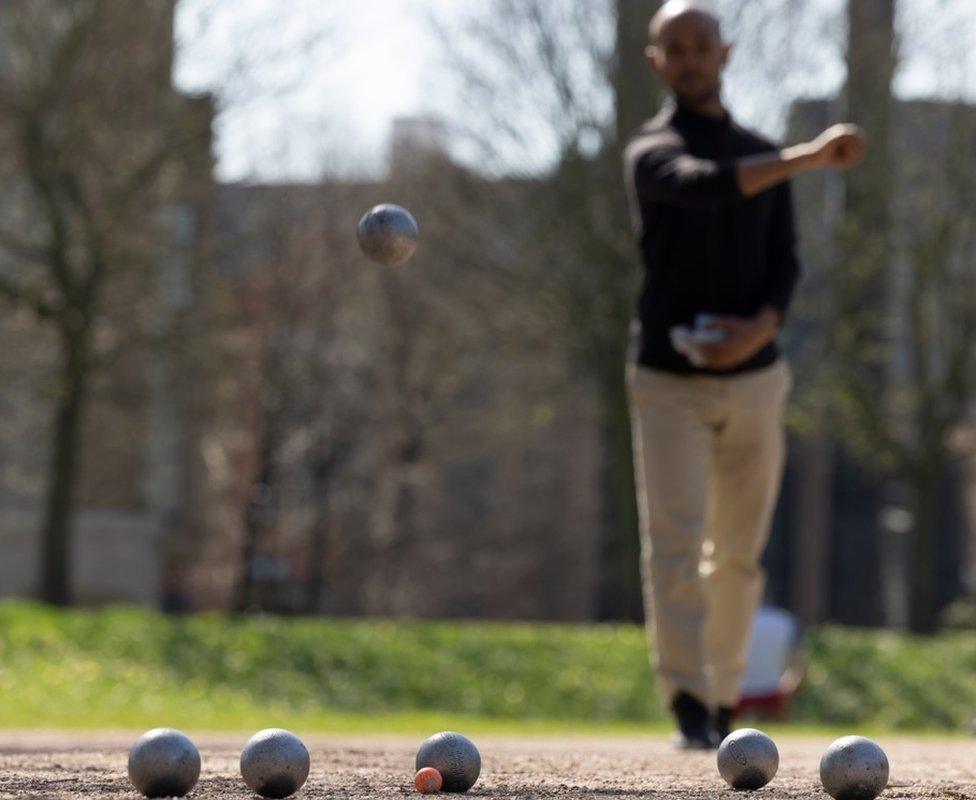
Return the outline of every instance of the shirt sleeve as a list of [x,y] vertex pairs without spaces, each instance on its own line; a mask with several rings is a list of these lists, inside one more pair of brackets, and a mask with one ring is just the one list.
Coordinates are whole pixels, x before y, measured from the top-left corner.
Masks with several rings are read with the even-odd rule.
[[784,318],[789,307],[801,270],[800,263],[796,253],[797,246],[792,195],[789,182],[785,182],[771,189],[775,193],[770,221],[769,236],[769,275],[766,294],[766,303],[777,309]]
[[630,158],[633,165],[634,192],[642,202],[668,203],[688,208],[704,208],[718,206],[742,199],[736,175],[736,158],[715,160],[690,155],[680,138],[671,134],[658,134],[645,137],[636,143]]

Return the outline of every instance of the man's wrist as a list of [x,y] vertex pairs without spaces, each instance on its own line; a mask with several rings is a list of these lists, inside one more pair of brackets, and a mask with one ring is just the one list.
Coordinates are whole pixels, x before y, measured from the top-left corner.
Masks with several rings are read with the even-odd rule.
[[779,309],[771,305],[767,305],[762,308],[759,313],[760,318],[768,322],[774,331],[780,327],[782,315]]
[[759,338],[765,342],[774,339],[780,327],[781,317],[779,310],[772,306],[766,306],[760,310],[755,319],[756,325],[758,330]]
[[812,143],[804,143],[785,148],[780,151],[782,159],[786,162],[793,168],[795,172],[801,172],[813,169],[819,166],[819,160],[818,151]]

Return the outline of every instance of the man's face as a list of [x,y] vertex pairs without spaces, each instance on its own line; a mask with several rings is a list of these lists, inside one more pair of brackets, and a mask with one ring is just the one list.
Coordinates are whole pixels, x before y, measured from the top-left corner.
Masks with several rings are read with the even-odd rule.
[[653,68],[670,89],[681,99],[685,99],[694,103],[702,103],[717,97],[721,90],[721,74],[730,53],[730,46],[722,41],[714,21],[702,13],[688,12],[667,21],[660,31],[657,43],[648,49],[648,58]]

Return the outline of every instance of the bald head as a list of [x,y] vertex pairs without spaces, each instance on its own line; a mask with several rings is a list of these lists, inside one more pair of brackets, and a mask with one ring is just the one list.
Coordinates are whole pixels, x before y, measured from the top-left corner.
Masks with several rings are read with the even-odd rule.
[[647,56],[652,68],[679,100],[689,107],[720,107],[721,77],[731,52],[731,45],[723,41],[719,19],[708,7],[698,0],[671,0],[663,5],[651,22],[650,29],[652,41],[647,50]]
[[705,4],[692,0],[668,0],[653,17],[650,24],[650,37],[652,45],[659,45],[670,27],[677,21],[694,19],[712,31],[719,41],[721,41],[721,26],[719,18]]

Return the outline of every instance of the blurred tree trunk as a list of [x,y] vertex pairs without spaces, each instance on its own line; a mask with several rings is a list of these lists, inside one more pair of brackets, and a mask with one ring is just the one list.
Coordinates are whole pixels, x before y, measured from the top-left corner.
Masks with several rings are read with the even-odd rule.
[[911,564],[908,573],[911,583],[908,623],[911,631],[918,633],[933,633],[937,627],[939,608],[937,576],[939,535],[942,519],[942,491],[945,461],[941,454],[934,453],[930,460],[922,459],[908,471],[914,497],[914,524],[915,536],[910,551]]
[[[606,453],[604,497],[606,509],[600,548],[601,565],[596,614],[599,619],[640,619],[643,612],[639,566],[639,539],[630,419],[625,374],[629,321],[635,301],[633,295],[633,264],[636,257],[633,247],[629,253],[610,253],[601,268],[613,273],[610,294],[618,305],[612,336],[594,360],[595,371],[601,395]],[[661,3],[638,0],[616,0],[616,37],[611,79],[616,111],[614,144],[601,155],[608,163],[598,171],[603,183],[599,188],[606,195],[614,212],[615,222],[623,232],[629,223],[629,213],[621,175],[620,157],[627,142],[640,125],[657,111],[661,98],[660,86],[654,79],[645,57],[650,20]]]
[[249,488],[244,509],[243,532],[239,580],[234,606],[235,613],[244,613],[261,608],[261,604],[255,592],[255,563],[261,540],[269,525],[269,521],[274,511],[273,501],[275,445],[281,443],[268,431],[269,423],[265,420],[262,424],[258,448],[258,466],[256,479]]
[[314,516],[309,533],[309,567],[307,587],[304,601],[306,614],[315,614],[321,611],[326,582],[330,549],[329,534],[332,523],[332,495],[335,484],[355,449],[355,440],[336,436],[334,441],[325,444],[321,443],[311,465]]
[[877,399],[885,381],[889,352],[873,345],[891,339],[885,323],[890,293],[889,273],[885,270],[891,262],[890,211],[892,186],[891,129],[892,104],[891,85],[896,63],[894,29],[894,0],[850,0],[848,7],[849,35],[847,58],[848,79],[846,84],[847,118],[866,130],[870,145],[867,157],[859,167],[846,173],[846,216],[843,234],[846,262],[844,269],[852,278],[845,287],[846,293],[836,313],[858,354],[874,356],[866,374],[865,396]]
[[[865,419],[871,419],[878,435],[880,449],[890,450],[888,424],[889,404],[896,378],[892,371],[897,343],[888,325],[893,300],[891,222],[890,206],[893,186],[891,85],[896,65],[894,0],[849,0],[847,12],[848,28],[846,102],[848,119],[866,129],[870,147],[864,163],[844,175],[846,191],[845,218],[841,234],[843,257],[831,324],[832,347],[842,362],[842,379]],[[897,569],[889,569],[882,579],[888,583],[899,580]],[[885,611],[890,623],[901,614],[890,607]],[[896,534],[879,530],[879,537]],[[888,591],[887,596],[896,597],[901,593]]]
[[[892,182],[891,137],[892,100],[891,88],[896,62],[894,22],[895,0],[850,0],[848,7],[849,35],[847,59],[848,78],[846,88],[848,119],[866,129],[871,147],[863,164],[845,174],[848,235],[848,257],[860,280],[862,293],[851,311],[864,319],[863,326],[858,332],[866,336],[884,336],[885,299],[889,296],[887,267],[891,262],[890,213]],[[876,371],[872,377],[879,381],[884,376]],[[870,301],[868,306],[860,305],[861,299]],[[875,313],[864,313],[869,308]]]
[[624,367],[615,369],[617,361],[623,362],[625,345],[612,354],[613,359],[600,376],[606,455],[604,496],[605,500],[604,530],[600,554],[602,564],[596,611],[599,620],[641,620],[643,611],[639,561],[640,546],[630,419]]
[[87,356],[87,325],[81,330],[62,329],[61,343],[61,390],[58,396],[53,428],[54,432],[49,470],[41,555],[41,600],[56,605],[68,605],[71,601],[71,513],[77,481],[77,461],[81,446],[81,429],[90,371]]
[[[791,609],[804,624],[817,624],[824,621],[828,612],[828,599],[826,595],[829,584],[830,542],[829,534],[831,529],[833,468],[835,456],[835,443],[832,437],[823,432],[802,438],[798,448],[797,479],[797,522],[793,534],[790,573],[792,577],[791,596]],[[818,428],[822,430],[824,426],[821,420]]]
[[629,138],[644,121],[656,111],[661,99],[661,86],[654,77],[647,61],[645,52],[649,42],[649,22],[661,5],[659,0],[616,0],[616,53],[612,82],[615,97],[617,142],[621,150]]

